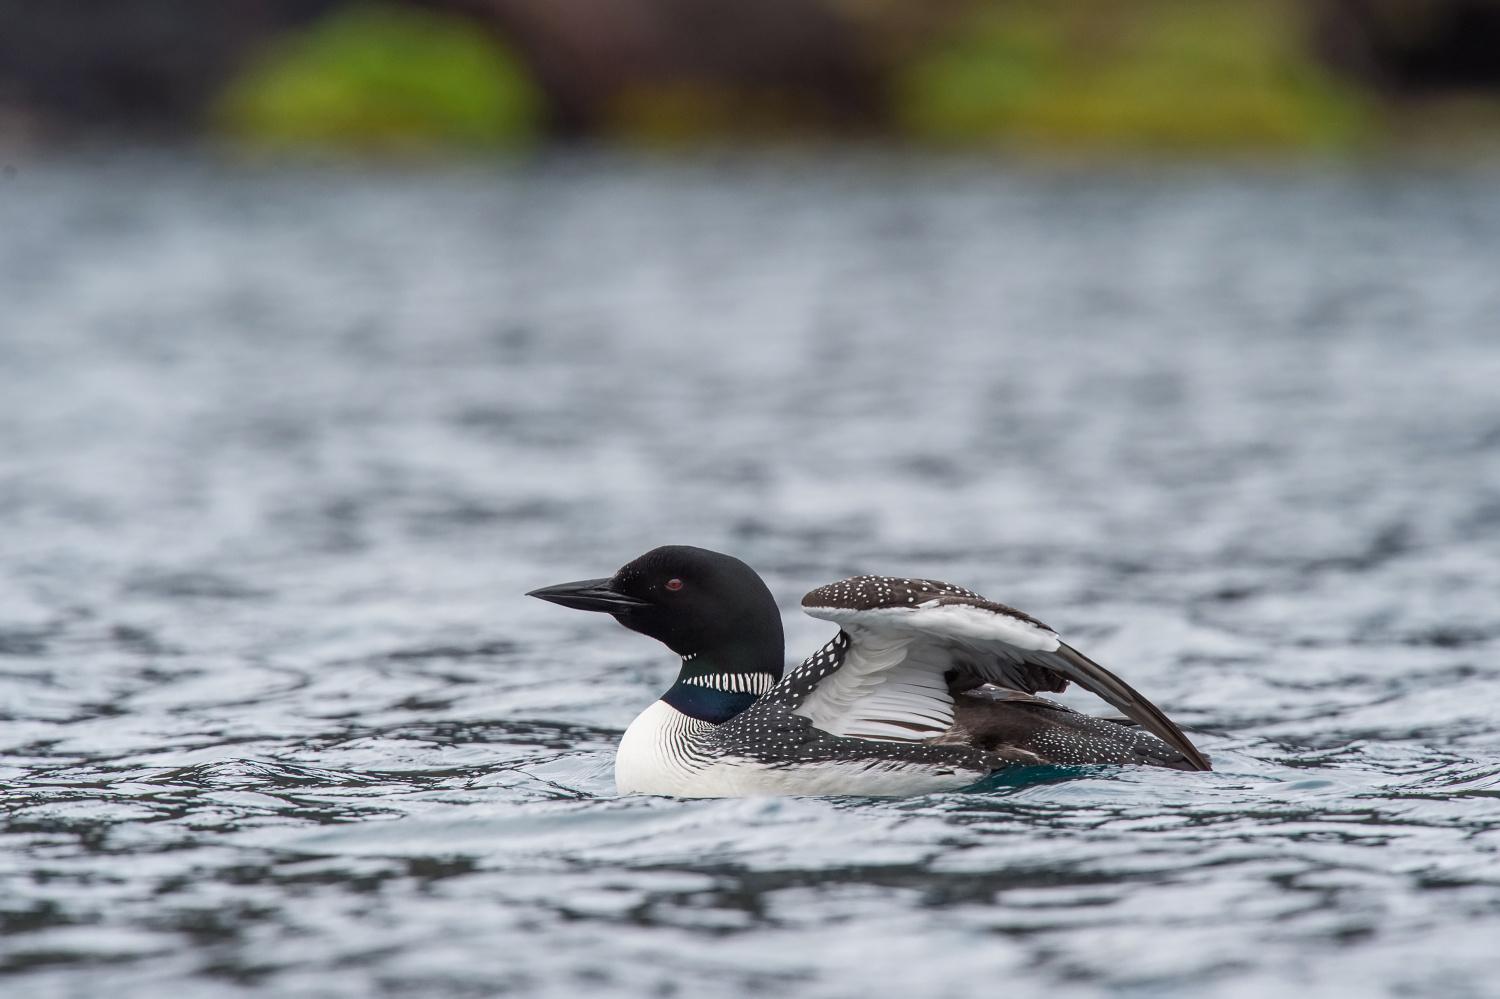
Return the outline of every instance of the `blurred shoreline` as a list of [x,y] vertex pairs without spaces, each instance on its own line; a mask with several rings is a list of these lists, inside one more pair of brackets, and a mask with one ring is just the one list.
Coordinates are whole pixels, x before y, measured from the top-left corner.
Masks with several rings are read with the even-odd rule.
[[1212,178],[1341,177],[1491,177],[1500,173],[1500,142],[1458,146],[1414,144],[1360,155],[1320,155],[1291,151],[1203,155],[1116,151],[1091,155],[1039,150],[946,149],[876,140],[809,140],[776,142],[718,141],[663,147],[590,140],[556,142],[516,152],[453,150],[405,155],[387,155],[335,149],[266,152],[213,140],[131,141],[84,139],[19,146],[0,145],[0,200],[7,185],[58,170],[134,171],[165,167],[219,175],[337,177],[343,176],[455,178],[500,178],[544,172],[612,170],[626,173],[682,170],[692,173],[794,173],[806,171],[900,176],[916,174],[979,178],[997,175],[1044,179]]
[[661,152],[807,149],[908,150],[1046,164],[1363,160],[1425,161],[1500,157],[1500,4],[1491,0],[974,0],[919,4],[905,0],[727,0],[708,11],[685,0],[448,0],[366,3],[331,0],[243,0],[205,7],[185,0],[120,0],[104,15],[78,0],[46,5],[0,0],[0,157],[123,145],[239,150],[232,155],[431,160],[539,147],[604,147]]

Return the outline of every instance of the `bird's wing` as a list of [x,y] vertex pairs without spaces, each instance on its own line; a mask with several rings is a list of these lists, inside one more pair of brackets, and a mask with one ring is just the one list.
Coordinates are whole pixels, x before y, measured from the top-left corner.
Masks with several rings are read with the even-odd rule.
[[849,639],[832,643],[786,679],[803,690],[792,710],[834,735],[898,741],[922,741],[943,735],[954,723],[951,689],[988,683],[1029,693],[1064,690],[1071,681],[1095,693],[1179,751],[1198,769],[1211,770],[1210,764],[1165,714],[1121,679],[1061,641],[1054,630],[1016,609],[987,600],[971,591],[932,580],[859,575],[812,591],[802,599],[803,609],[812,616],[837,623]]

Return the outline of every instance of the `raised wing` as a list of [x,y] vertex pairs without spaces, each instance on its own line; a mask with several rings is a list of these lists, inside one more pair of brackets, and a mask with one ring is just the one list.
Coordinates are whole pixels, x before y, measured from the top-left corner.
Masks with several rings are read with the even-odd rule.
[[860,575],[813,590],[801,602],[807,614],[837,623],[850,638],[837,670],[825,670],[792,710],[810,719],[820,729],[841,736],[916,742],[943,737],[954,726],[951,689],[991,684],[1028,693],[1065,690],[1070,680],[1095,693],[1174,748],[1199,770],[1211,770],[1209,763],[1170,719],[1128,684],[1060,640],[1056,632],[1030,616],[968,590],[932,580]]

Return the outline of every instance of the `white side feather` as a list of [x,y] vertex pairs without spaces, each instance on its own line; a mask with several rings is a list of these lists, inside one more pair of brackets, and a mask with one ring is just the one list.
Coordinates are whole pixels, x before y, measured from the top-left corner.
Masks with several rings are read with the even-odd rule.
[[834,735],[893,741],[920,742],[943,734],[953,725],[953,705],[945,675],[958,658],[972,658],[964,650],[978,650],[1019,664],[1027,652],[1053,652],[1061,643],[1053,631],[1021,619],[982,608],[932,601],[915,606],[859,610],[819,607],[804,608],[809,615],[837,623],[852,638],[842,668],[821,683],[793,712],[807,717],[817,727]]
[[944,676],[948,660],[946,654],[911,637],[897,638],[878,632],[863,632],[850,648],[840,669],[825,680],[793,713],[805,716],[817,727],[836,736],[898,741],[919,741],[942,734],[953,724],[953,707]]
[[968,643],[1001,643],[1021,650],[1053,652],[1059,648],[1060,640],[1056,633],[1035,623],[981,608],[959,604],[941,604],[935,599],[913,607],[893,607],[865,610],[819,607],[803,608],[811,616],[836,623],[852,636],[856,629],[933,637],[945,637]]

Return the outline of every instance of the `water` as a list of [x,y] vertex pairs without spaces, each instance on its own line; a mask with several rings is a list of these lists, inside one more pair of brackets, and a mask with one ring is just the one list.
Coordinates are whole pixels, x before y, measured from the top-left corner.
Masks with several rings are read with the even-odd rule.
[[[32,997],[924,996],[1479,997],[1500,992],[1500,175],[1212,174],[1066,176],[904,162],[634,163],[581,157],[493,171],[254,171],[167,159],[32,163],[0,187],[0,724],[5,995]],[[675,672],[669,654],[606,620],[522,598],[526,588],[605,573],[647,548],[675,541],[732,551],[759,567],[786,610],[790,657],[813,651],[830,632],[795,609],[805,589],[856,572],[931,575],[1030,610],[1157,700],[1215,757],[1213,774],[1100,768],[1012,774],[980,791],[915,798],[680,801],[612,796],[612,742]]]

